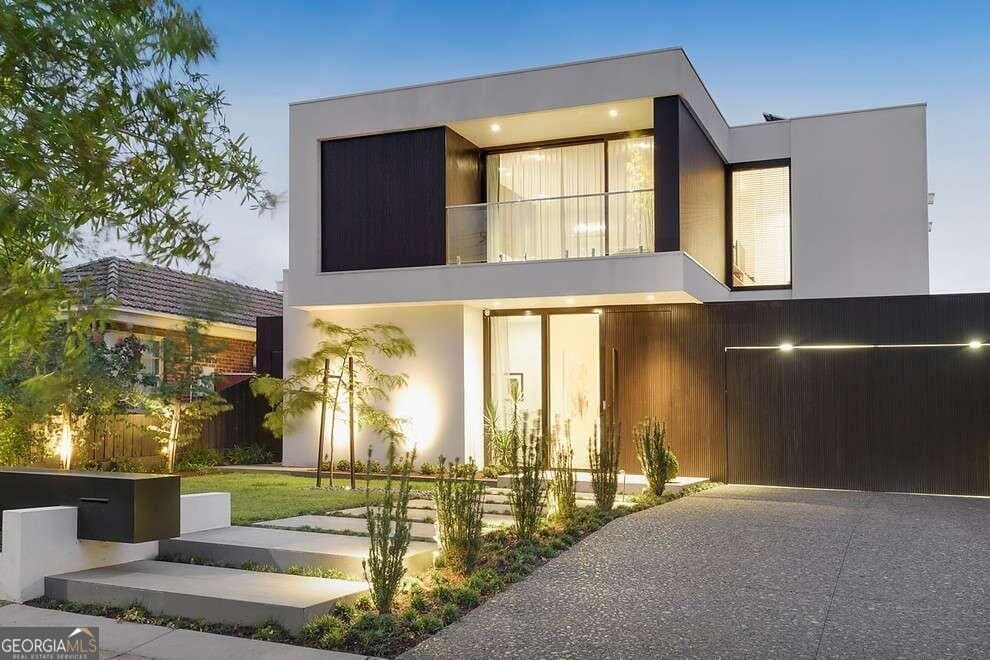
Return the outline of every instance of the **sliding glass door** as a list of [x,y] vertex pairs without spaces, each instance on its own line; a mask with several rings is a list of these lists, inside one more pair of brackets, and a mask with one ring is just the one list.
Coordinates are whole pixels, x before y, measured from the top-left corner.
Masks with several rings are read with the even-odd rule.
[[549,352],[548,361],[550,421],[557,432],[558,443],[569,443],[574,453],[573,462],[574,468],[589,468],[587,448],[598,421],[601,400],[600,385],[599,315],[591,313],[575,314],[555,314],[549,316]]
[[597,424],[601,402],[599,313],[552,313],[548,311],[526,315],[496,315],[488,318],[488,390],[489,402],[503,425],[510,423],[514,410],[520,417],[527,416],[531,424],[538,418],[555,433],[559,443],[569,443],[574,453],[574,468],[588,469],[587,448]]

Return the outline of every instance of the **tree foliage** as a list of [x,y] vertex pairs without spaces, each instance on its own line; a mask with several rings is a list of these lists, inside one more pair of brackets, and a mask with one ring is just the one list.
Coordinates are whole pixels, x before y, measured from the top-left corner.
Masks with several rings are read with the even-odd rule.
[[62,427],[72,431],[63,448],[63,466],[70,467],[74,451],[84,446],[87,439],[112,417],[123,412],[137,384],[141,383],[141,343],[132,336],[111,345],[104,342],[99,327],[94,327],[82,338],[71,336],[69,331],[75,324],[68,322],[55,327],[44,341],[38,342],[47,350],[25,355],[5,371],[0,383],[0,462],[9,463],[37,461],[44,456],[46,442]]
[[348,360],[353,360],[355,378],[353,399],[357,428],[370,430],[387,440],[391,448],[404,438],[400,420],[386,412],[383,407],[389,400],[391,392],[407,385],[407,374],[387,372],[379,366],[379,361],[414,355],[415,350],[412,342],[399,327],[391,324],[373,324],[351,328],[317,318],[312,325],[322,336],[314,352],[308,356],[293,360],[290,365],[290,374],[283,379],[266,376],[256,377],[252,382],[252,391],[268,400],[273,409],[265,418],[265,426],[279,436],[300,417],[321,405],[324,399],[322,382],[326,361],[330,363],[330,385],[325,396],[330,412],[330,458],[331,463],[335,425],[332,421],[347,422]]
[[217,414],[231,408],[227,401],[215,391],[213,374],[205,368],[224,347],[224,343],[206,335],[207,322],[197,319],[190,319],[185,323],[181,337],[166,336],[162,343],[162,376],[158,378],[153,388],[143,399],[143,403],[156,422],[148,428],[162,445],[168,473],[174,471],[176,451],[198,439],[204,423]]
[[206,270],[211,263],[216,239],[196,211],[204,201],[226,192],[240,193],[243,202],[261,210],[273,207],[275,199],[261,184],[261,168],[243,135],[234,135],[226,125],[224,93],[205,77],[199,67],[215,55],[216,41],[197,12],[187,10],[178,0],[22,0],[0,3],[0,363],[15,359],[49,329],[79,294],[60,285],[59,266],[64,259],[81,254],[92,235],[121,239],[153,263],[187,260]]

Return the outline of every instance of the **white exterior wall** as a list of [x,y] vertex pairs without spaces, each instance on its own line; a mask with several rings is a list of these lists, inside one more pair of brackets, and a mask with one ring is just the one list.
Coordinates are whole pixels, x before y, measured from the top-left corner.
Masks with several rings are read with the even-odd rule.
[[789,291],[733,292],[728,299],[813,298],[929,294],[926,121],[924,104],[831,114],[730,128],[730,162],[791,158],[792,256],[792,286]]
[[[382,369],[408,374],[408,385],[394,392],[385,410],[395,416],[411,420],[406,426],[407,446],[415,445],[418,454],[417,463],[436,460],[441,453],[449,459],[471,457],[482,463],[482,363],[481,310],[457,305],[411,307],[346,309],[311,311],[287,309],[284,319],[284,350],[286,374],[292,359],[311,353],[320,337],[310,324],[318,318],[353,327],[371,323],[392,323],[401,327],[414,343],[416,356],[382,363]],[[286,432],[283,442],[283,465],[315,466],[319,428],[319,408],[304,417],[297,419]],[[384,460],[386,447],[381,439],[366,431],[358,431],[355,458],[366,460],[369,443],[377,460]],[[340,417],[334,435],[334,462],[348,456],[349,437],[346,417]],[[328,420],[325,454],[329,454],[330,429]]]
[[926,142],[924,105],[791,120],[793,271],[793,297],[798,298],[929,294]]

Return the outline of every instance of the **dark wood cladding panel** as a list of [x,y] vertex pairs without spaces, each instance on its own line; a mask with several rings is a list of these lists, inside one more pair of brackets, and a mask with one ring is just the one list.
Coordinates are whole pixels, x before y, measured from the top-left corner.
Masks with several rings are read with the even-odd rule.
[[445,217],[447,172],[445,155],[446,129],[440,127],[420,130],[326,141],[321,146],[321,263],[323,272],[434,265],[445,264]]
[[680,251],[680,185],[679,181],[680,169],[680,148],[679,143],[681,102],[678,96],[654,98],[654,154],[655,222],[656,252]]
[[446,205],[454,205],[483,203],[485,199],[484,170],[484,162],[479,148],[471,142],[451,129],[446,128]]
[[990,353],[962,348],[931,348],[777,352],[729,351],[727,355],[727,391],[728,479],[733,482],[868,490],[966,494],[987,493],[987,430],[990,426]]
[[679,223],[680,249],[691,255],[720,281],[725,281],[726,257],[725,253],[726,213],[726,186],[725,163],[687,106],[681,101],[679,117]]
[[[667,421],[669,442],[678,455],[683,472],[742,483],[990,495],[990,348],[859,349],[844,351],[724,351],[727,346],[776,346],[783,342],[798,344],[861,344],[962,343],[974,338],[990,339],[990,294],[726,303],[605,309],[602,322],[605,396],[626,432],[622,466],[639,472],[631,448],[631,429],[646,415],[656,415]],[[618,368],[610,365],[613,348]]]
[[256,344],[255,369],[257,373],[271,375],[279,378],[283,377],[283,366],[282,362],[283,348],[283,316],[274,316],[270,317],[256,317]]

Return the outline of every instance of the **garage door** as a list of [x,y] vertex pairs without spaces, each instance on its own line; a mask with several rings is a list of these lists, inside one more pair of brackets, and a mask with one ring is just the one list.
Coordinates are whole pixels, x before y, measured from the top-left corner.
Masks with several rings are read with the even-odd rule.
[[990,348],[940,347],[902,348],[811,349],[786,352],[775,350],[727,350],[726,355],[726,411],[727,477],[733,483],[955,494],[990,494]]

